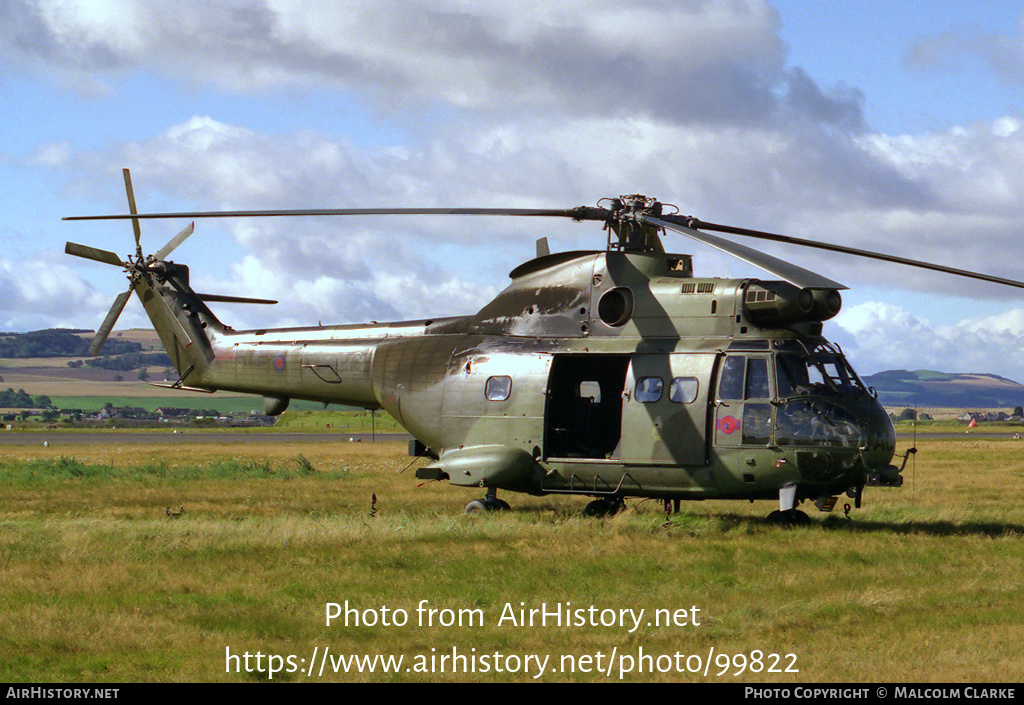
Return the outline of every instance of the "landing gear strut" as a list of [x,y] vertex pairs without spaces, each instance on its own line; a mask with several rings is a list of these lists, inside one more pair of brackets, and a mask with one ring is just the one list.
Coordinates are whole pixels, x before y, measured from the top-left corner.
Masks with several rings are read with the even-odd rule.
[[787,483],[779,489],[779,509],[770,513],[767,518],[768,523],[787,526],[808,524],[810,520],[807,514],[795,508],[797,503],[796,495],[797,485],[793,483]]
[[495,511],[505,511],[510,509],[510,505],[496,496],[496,488],[488,488],[485,498],[469,502],[466,506],[464,511],[468,514]]

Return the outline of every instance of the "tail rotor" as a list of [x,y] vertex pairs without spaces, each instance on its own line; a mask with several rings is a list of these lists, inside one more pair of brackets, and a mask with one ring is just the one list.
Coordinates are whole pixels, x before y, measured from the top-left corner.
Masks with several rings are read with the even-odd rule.
[[[148,259],[144,257],[141,246],[141,230],[138,218],[131,218],[136,246],[135,256],[123,261],[116,253],[71,242],[66,243],[65,253],[72,255],[115,266],[123,267],[127,273],[130,281],[129,289],[118,295],[90,345],[89,350],[92,355],[98,355],[131,296],[136,280],[147,273],[150,264],[162,261],[195,231],[193,221]],[[130,214],[138,214],[129,169],[125,168],[123,172]]]

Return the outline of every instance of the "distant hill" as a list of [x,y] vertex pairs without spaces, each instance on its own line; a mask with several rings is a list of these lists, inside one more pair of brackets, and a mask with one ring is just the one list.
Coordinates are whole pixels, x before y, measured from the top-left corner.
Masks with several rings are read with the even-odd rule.
[[876,389],[880,400],[884,406],[975,408],[1015,407],[1024,404],[1024,385],[997,375],[982,373],[947,373],[929,370],[890,370],[862,378],[865,384]]
[[[10,359],[56,357],[83,357],[91,355],[88,350],[92,335],[82,336],[89,331],[75,329],[48,329],[24,333],[0,333],[0,358]],[[143,349],[140,343],[111,337],[103,352],[108,355],[114,355],[137,352]]]

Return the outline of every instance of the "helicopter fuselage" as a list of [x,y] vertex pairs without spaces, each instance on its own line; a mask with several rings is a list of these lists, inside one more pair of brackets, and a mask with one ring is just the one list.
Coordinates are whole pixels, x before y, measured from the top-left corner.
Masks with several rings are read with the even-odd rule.
[[540,494],[565,493],[612,497],[635,496],[669,499],[769,499],[788,486],[796,500],[859,493],[865,484],[900,485],[899,471],[891,464],[896,440],[890,418],[853,372],[840,351],[821,337],[822,322],[840,310],[838,291],[800,289],[784,282],[693,278],[689,255],[608,250],[543,255],[513,270],[511,285],[475,315],[398,323],[235,331],[221,324],[188,285],[187,267],[164,262],[160,271],[137,277],[134,285],[179,372],[179,386],[263,394],[268,412],[281,413],[291,398],[386,410],[417,439],[416,451],[432,460],[416,474],[458,485]]

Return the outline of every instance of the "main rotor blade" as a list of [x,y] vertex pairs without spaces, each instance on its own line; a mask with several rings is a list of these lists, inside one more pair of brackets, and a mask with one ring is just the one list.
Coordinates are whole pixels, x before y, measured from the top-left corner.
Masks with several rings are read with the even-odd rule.
[[768,272],[800,288],[819,289],[833,289],[840,290],[849,288],[844,285],[791,263],[745,246],[695,229],[663,218],[657,218],[645,215],[641,218],[645,223],[675,231],[733,256]]
[[[129,169],[124,168],[123,172],[127,195],[130,213],[135,214],[137,210]],[[141,233],[140,224],[137,218],[133,218],[132,223],[136,245],[136,249],[139,250],[141,246]]]
[[276,304],[279,302],[275,300],[243,297],[239,297],[224,295],[197,293],[198,298],[205,302],[245,303],[248,304]]
[[965,277],[1024,289],[1024,282],[994,276],[946,266],[930,263],[854,248],[759,231],[703,222],[693,218],[686,218],[690,227],[711,230],[761,239],[780,242],[848,254]]
[[181,231],[163,247],[154,254],[155,258],[160,261],[164,260],[167,256],[194,232],[195,226],[194,221]]
[[124,264],[118,255],[112,252],[70,242],[67,241],[65,251],[68,254],[92,260],[117,266],[124,266]]
[[606,220],[610,214],[606,209],[593,207],[580,206],[572,209],[515,209],[493,208],[394,208],[259,210],[166,213],[84,216],[66,216],[62,220],[106,220],[236,217],[314,216],[377,215],[467,215],[568,217],[577,220]]
[[98,355],[111,331],[132,293],[132,288],[127,291],[122,293],[117,297],[88,349],[93,356]]

